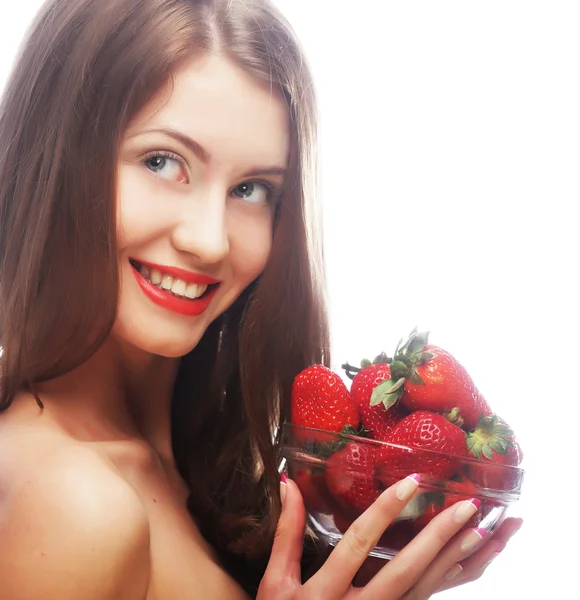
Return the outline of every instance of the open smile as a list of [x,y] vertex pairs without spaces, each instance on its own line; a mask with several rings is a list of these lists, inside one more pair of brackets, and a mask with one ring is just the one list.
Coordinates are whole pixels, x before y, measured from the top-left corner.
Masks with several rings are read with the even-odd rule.
[[171,311],[188,316],[197,316],[206,310],[219,286],[220,282],[207,276],[195,273],[174,267],[164,266],[147,263],[131,258],[129,260],[135,277],[143,292],[156,304]]

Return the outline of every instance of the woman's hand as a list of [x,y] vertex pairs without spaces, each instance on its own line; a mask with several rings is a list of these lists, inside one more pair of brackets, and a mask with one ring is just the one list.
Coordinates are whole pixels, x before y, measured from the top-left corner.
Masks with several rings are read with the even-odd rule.
[[[445,572],[444,581],[436,591],[441,591],[479,579],[489,565],[502,551],[511,537],[518,531],[522,523],[521,519],[507,518],[498,528],[490,539],[483,546],[467,559],[458,563]],[[353,584],[358,587],[366,585],[372,578],[386,563],[383,559],[369,557],[365,562],[355,577]],[[425,573],[420,582],[413,589],[417,596],[406,596],[406,598],[422,598],[429,597],[429,593],[420,596],[421,591],[432,589],[434,583]],[[439,572],[435,577],[440,580]],[[432,572],[437,573],[435,567]]]
[[478,530],[469,530],[458,535],[459,530],[475,514],[476,508],[470,501],[460,502],[449,508],[435,518],[404,548],[390,561],[377,563],[383,566],[361,587],[353,587],[352,583],[363,564],[369,565],[368,555],[386,529],[417,491],[417,481],[412,477],[407,477],[385,491],[368,510],[353,523],[319,570],[305,584],[301,582],[300,564],[306,515],[300,492],[294,482],[288,480],[285,489],[282,512],[270,560],[258,592],[257,600],[424,600],[439,590],[476,579],[497,550],[501,550],[507,539],[518,523],[514,520],[506,520],[493,544],[485,544],[481,552],[473,553],[483,538]]

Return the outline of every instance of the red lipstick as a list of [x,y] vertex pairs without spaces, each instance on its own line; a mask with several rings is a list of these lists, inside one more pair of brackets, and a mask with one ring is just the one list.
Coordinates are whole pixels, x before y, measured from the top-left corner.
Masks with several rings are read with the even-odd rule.
[[194,283],[200,285],[214,285],[215,287],[207,290],[202,297],[194,299],[188,299],[179,297],[166,290],[159,288],[143,277],[137,268],[131,262],[132,271],[137,282],[146,296],[157,305],[176,313],[186,316],[197,316],[203,313],[207,309],[217,290],[219,281],[203,275],[190,272],[174,267],[161,266],[150,263],[139,262],[138,264],[147,266],[151,269],[156,269],[165,275],[170,275],[176,279],[180,279],[187,283]]

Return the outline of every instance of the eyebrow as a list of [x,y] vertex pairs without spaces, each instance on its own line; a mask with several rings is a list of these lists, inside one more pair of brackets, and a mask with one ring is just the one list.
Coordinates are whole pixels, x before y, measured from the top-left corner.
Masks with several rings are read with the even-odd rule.
[[[172,138],[179,142],[204,163],[210,162],[211,156],[207,150],[192,138],[172,128],[154,128],[140,131],[130,136],[129,138],[152,133],[160,133]],[[261,175],[284,176],[287,174],[287,168],[276,166],[270,166],[268,167],[261,167],[253,169],[245,173],[246,177]]]

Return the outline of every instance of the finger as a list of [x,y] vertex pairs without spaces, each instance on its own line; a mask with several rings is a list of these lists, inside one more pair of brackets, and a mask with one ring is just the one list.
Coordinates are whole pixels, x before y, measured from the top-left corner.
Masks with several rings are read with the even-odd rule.
[[[385,597],[385,589],[389,594],[388,598],[400,598],[415,585],[446,545],[471,518],[477,511],[480,503],[475,499],[459,502],[447,509],[437,516],[378,573],[365,588],[365,593],[361,597],[367,598]],[[483,534],[476,530],[469,530],[466,542],[482,541]],[[455,563],[450,560],[449,565]]]
[[420,479],[419,475],[414,474],[398,482],[384,491],[374,503],[359,517],[352,523],[330,555],[324,566],[303,586],[309,590],[313,597],[322,597],[330,599],[342,598],[349,588],[357,572],[368,557],[371,550],[375,547],[384,531],[392,522],[416,493]]
[[424,580],[423,577],[417,588],[421,593],[426,594],[428,589],[430,595],[437,591],[441,591],[469,582],[479,579],[484,572],[491,563],[503,550],[505,546],[501,543],[491,539],[485,546],[468,559],[464,561],[458,561],[449,568],[447,564],[441,568],[433,569],[433,573],[426,573]]
[[478,579],[497,554],[502,551],[509,537],[509,532],[513,530],[514,523],[505,522],[489,539],[484,533],[487,543],[477,545],[477,549],[473,552],[475,546],[465,547],[466,542],[477,542],[479,533],[473,533],[481,530],[471,530],[457,535],[425,572],[415,586],[408,599],[410,600],[428,597],[443,587],[447,588]]
[[491,563],[503,550],[509,540],[520,528],[523,522],[521,519],[507,518],[502,524],[483,548],[475,553],[467,559],[454,564],[448,569],[448,561],[442,560],[441,566],[435,565],[439,577],[443,574],[443,580],[442,585],[437,589],[442,590],[470,581],[473,581],[479,578]]
[[301,569],[300,562],[302,554],[306,516],[303,501],[299,489],[293,481],[283,476],[281,486],[282,508],[269,561],[260,588],[264,598],[274,597],[273,592],[270,596],[266,592],[275,591],[278,595],[282,581],[286,585],[301,585]]

